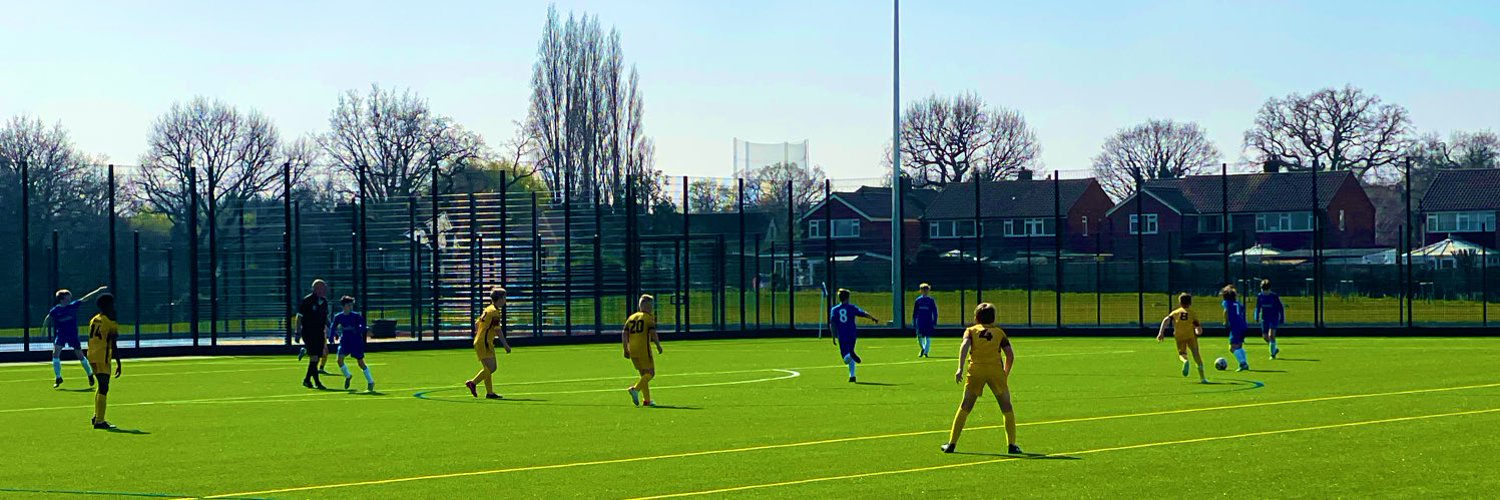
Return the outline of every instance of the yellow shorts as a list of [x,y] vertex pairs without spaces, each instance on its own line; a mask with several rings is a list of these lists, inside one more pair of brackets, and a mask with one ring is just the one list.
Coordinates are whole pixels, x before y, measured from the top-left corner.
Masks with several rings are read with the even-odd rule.
[[994,395],[999,395],[1008,390],[1008,377],[1004,370],[1002,365],[994,364],[971,364],[967,369],[965,384],[965,396],[972,396],[982,395],[984,388],[988,386]]
[[642,357],[634,357],[630,358],[635,369],[639,371],[644,370],[650,370],[654,372],[655,367],[654,364],[654,358],[649,355]]
[[496,355],[493,346],[485,345],[475,345],[474,349],[475,349],[478,360],[492,359],[496,358]]
[[1185,338],[1181,337],[1174,337],[1176,344],[1178,353],[1184,355],[1189,353],[1194,349],[1198,349],[1198,340],[1197,336],[1191,334]]

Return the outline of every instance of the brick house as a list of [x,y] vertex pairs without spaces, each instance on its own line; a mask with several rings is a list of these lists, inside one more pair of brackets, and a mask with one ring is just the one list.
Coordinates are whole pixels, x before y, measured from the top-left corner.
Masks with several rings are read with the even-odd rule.
[[[891,188],[863,186],[851,192],[832,192],[828,201],[818,203],[797,220],[804,235],[797,241],[811,273],[822,276],[828,257],[837,262],[839,286],[866,287],[888,282],[891,257]],[[922,237],[921,215],[938,192],[930,189],[912,189],[906,193],[903,206],[904,251],[908,257],[914,256]]]
[[[957,250],[967,253],[974,252],[976,207],[981,226],[982,254],[991,257],[1012,257],[1026,251],[1051,253],[1055,251],[1057,215],[1061,214],[1064,220],[1063,247],[1064,252],[1093,253],[1105,226],[1104,215],[1114,205],[1097,180],[1091,178],[1058,180],[1034,180],[1023,174],[1022,179],[979,183],[977,203],[974,183],[950,184],[938,194],[923,216],[923,237],[926,244],[941,253]],[[1054,202],[1054,191],[1060,194],[1060,205]]]
[[1420,200],[1419,209],[1424,244],[1431,244],[1451,237],[1471,242],[1494,250],[1500,238],[1500,230],[1497,226],[1497,215],[1500,211],[1500,169],[1453,169],[1439,171]]
[[[1146,255],[1164,255],[1169,248],[1178,255],[1220,254],[1226,244],[1232,250],[1259,244],[1281,250],[1303,250],[1313,247],[1313,215],[1314,174],[1307,172],[1272,172],[1247,174],[1190,176],[1184,178],[1147,181],[1143,187],[1146,194],[1141,200],[1141,220],[1137,220],[1136,196],[1132,195],[1119,203],[1108,212],[1113,254],[1135,256],[1137,247],[1135,241],[1139,225]],[[1317,207],[1323,214],[1324,249],[1367,248],[1374,246],[1375,208],[1356,176],[1351,171],[1317,173]],[[1228,203],[1227,232],[1224,218],[1224,202]]]

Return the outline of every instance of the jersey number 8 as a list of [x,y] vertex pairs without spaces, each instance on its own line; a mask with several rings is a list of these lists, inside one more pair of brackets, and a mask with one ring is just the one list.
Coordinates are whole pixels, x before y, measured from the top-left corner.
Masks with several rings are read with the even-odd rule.
[[839,323],[848,323],[849,319],[848,318],[848,311],[845,309],[839,309]]

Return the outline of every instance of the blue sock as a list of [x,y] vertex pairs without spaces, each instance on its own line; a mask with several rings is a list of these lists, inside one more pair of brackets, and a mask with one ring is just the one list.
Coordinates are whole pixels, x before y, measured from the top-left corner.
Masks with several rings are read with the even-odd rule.
[[352,375],[346,365],[340,363],[339,367],[342,373],[342,375],[346,378],[348,378]]
[[368,366],[362,368],[362,371],[366,380],[369,385],[374,383],[373,377],[370,370]]
[[75,350],[75,353],[87,376],[91,378],[94,376],[93,370],[91,364],[83,353],[79,351]]
[[853,360],[851,355],[845,355],[844,360],[849,370],[849,376],[854,379],[855,376],[855,368],[856,364]]
[[1234,356],[1242,366],[1248,365],[1247,356],[1243,348],[1239,348],[1232,351]]
[[52,367],[54,372],[55,378],[61,378],[61,364],[60,357],[56,355],[52,359]]
[[923,354],[927,354],[929,352],[931,344],[931,336],[922,336],[921,339],[921,347]]
[[1270,348],[1273,352],[1278,351],[1277,345],[1277,341],[1274,339],[1269,342],[1269,344]]

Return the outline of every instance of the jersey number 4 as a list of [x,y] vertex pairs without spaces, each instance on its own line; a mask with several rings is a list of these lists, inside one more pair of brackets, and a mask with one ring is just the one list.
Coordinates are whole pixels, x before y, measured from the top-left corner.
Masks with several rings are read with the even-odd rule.
[[987,341],[993,341],[993,334],[988,331],[989,330],[984,330],[978,335],[982,338]]

